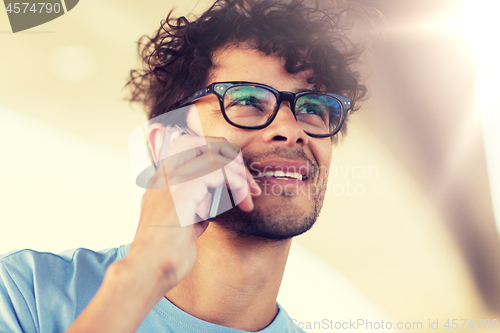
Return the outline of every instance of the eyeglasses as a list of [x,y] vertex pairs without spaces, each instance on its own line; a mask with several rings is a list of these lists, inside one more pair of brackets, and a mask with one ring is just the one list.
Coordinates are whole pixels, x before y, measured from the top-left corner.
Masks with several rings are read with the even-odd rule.
[[271,87],[262,84],[246,82],[216,82],[177,103],[175,108],[183,107],[206,95],[213,93],[218,97],[222,114],[226,121],[236,127],[246,129],[262,129],[269,125],[275,118],[279,109],[281,102],[286,101],[290,102],[290,108],[296,120],[301,126],[305,133],[312,137],[329,137],[335,135],[340,129],[345,120],[347,112],[351,107],[351,99],[336,94],[313,91],[306,91],[297,93],[281,92]]

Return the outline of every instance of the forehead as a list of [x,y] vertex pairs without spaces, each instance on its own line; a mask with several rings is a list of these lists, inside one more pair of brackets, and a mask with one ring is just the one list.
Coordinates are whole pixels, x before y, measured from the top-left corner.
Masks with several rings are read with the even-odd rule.
[[285,59],[274,55],[268,55],[247,45],[249,44],[241,43],[243,44],[225,46],[214,52],[213,59],[213,66],[211,70],[208,83],[230,81],[245,81],[259,83],[268,85],[278,90],[283,91],[297,92],[302,90],[313,89],[313,85],[308,83],[308,79],[311,75],[311,71],[304,71],[293,74],[288,73],[284,67]]

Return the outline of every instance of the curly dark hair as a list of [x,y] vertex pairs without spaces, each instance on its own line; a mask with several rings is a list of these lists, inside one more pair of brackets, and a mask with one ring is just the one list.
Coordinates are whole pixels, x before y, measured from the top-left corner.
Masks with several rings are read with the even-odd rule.
[[142,70],[132,70],[127,85],[131,91],[128,101],[144,103],[149,120],[171,110],[177,102],[207,85],[212,65],[212,56],[216,50],[230,43],[239,43],[246,42],[267,55],[277,55],[285,59],[285,69],[291,74],[310,69],[313,74],[308,80],[316,89],[344,95],[352,99],[353,111],[357,109],[358,101],[365,96],[366,87],[359,83],[359,73],[351,69],[363,50],[348,39],[344,33],[353,26],[348,14],[350,9],[329,5],[330,8],[322,8],[318,2],[310,4],[305,0],[218,0],[199,17],[190,22],[186,17],[172,18],[172,10],[152,37],[142,36],[138,43],[138,49],[144,65]]

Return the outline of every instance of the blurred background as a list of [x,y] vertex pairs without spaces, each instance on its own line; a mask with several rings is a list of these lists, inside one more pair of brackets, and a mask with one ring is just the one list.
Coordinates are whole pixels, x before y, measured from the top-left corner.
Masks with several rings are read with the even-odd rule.
[[[348,133],[333,150],[329,189],[320,218],[311,231],[295,239],[278,300],[298,323],[330,321],[339,322],[362,319],[408,323],[422,322],[422,329],[402,329],[406,331],[429,331],[429,324],[438,321],[438,331],[448,331],[445,320],[467,319],[467,324],[454,332],[480,331],[484,326],[470,319],[500,319],[500,248],[497,225],[500,217],[500,176],[498,80],[500,76],[498,47],[498,1],[356,0],[379,10],[386,18],[374,29],[362,24],[355,35],[368,46],[362,65],[371,96],[350,119]],[[123,101],[129,69],[140,67],[135,46],[141,35],[152,33],[175,4],[177,14],[200,13],[210,2],[82,0],[72,11],[55,20],[23,32],[12,34],[6,12],[0,10],[0,253],[25,248],[54,252],[82,246],[96,250],[131,243],[138,220],[142,190],[135,185],[128,155],[128,135],[147,119],[141,109]]]

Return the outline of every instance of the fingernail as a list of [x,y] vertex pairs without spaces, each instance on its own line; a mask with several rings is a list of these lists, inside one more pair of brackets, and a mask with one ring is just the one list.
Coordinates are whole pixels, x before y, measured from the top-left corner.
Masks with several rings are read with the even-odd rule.
[[238,145],[234,144],[231,143],[230,146],[231,149],[237,157],[239,155],[241,154],[241,151]]
[[178,131],[175,132],[171,134],[170,143],[172,143],[172,141],[178,139],[181,135],[182,134]]
[[256,181],[252,179],[251,181],[252,185],[252,186],[254,189],[254,191],[256,195],[260,195],[262,191],[261,190],[259,186],[256,182]]

